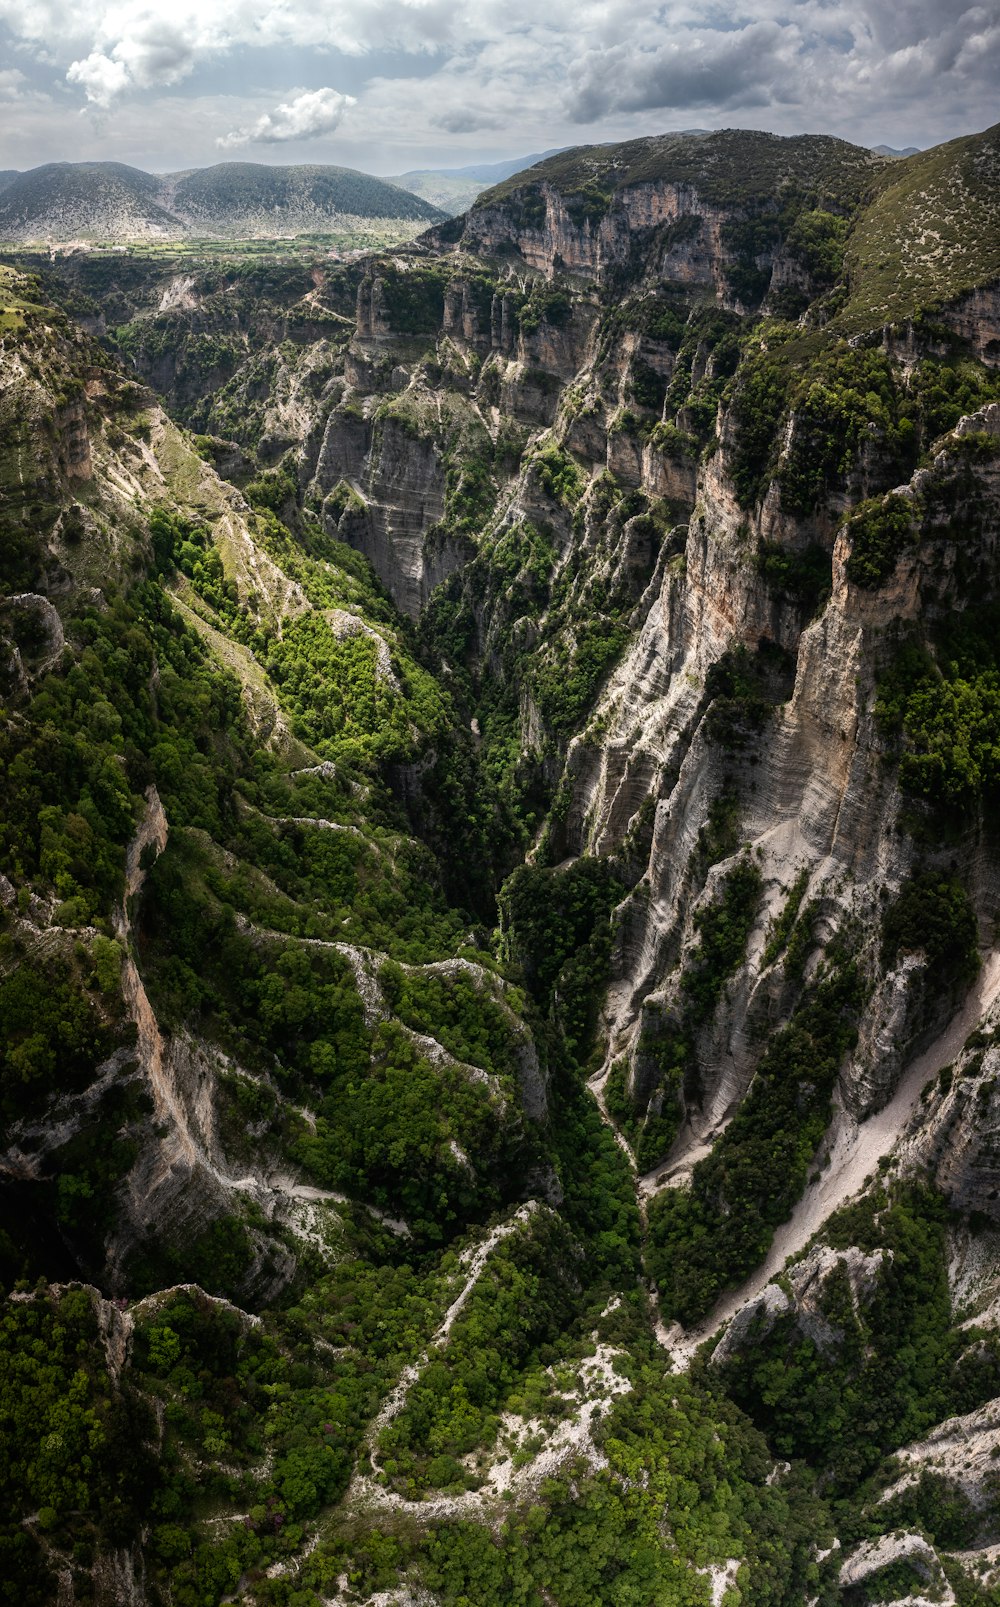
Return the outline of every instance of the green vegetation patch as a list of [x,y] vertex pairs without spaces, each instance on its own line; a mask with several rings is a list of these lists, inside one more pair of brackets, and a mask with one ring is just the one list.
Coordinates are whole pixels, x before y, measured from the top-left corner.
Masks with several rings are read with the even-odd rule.
[[778,644],[762,639],[755,651],[741,643],[729,650],[711,666],[705,681],[705,699],[708,706],[705,729],[709,739],[732,751],[737,751],[752,743],[764,728],[777,705],[787,701],[794,685],[794,661]]
[[723,1290],[736,1284],[764,1259],[776,1227],[786,1219],[805,1184],[809,1166],[831,1117],[831,1096],[843,1055],[855,1040],[862,985],[853,966],[841,961],[836,969],[810,988],[787,1026],[774,1035],[758,1067],[750,1089],[710,1155],[695,1165],[690,1190],[668,1189],[651,1201],[649,1266],[659,1288],[663,1312],[689,1326],[707,1314]]
[[[806,1458],[830,1472],[836,1493],[853,1497],[887,1452],[919,1438],[943,1418],[972,1411],[995,1392],[1000,1355],[994,1338],[979,1350],[969,1333],[953,1328],[947,1281],[947,1208],[939,1196],[913,1186],[876,1191],[832,1217],[824,1236],[834,1248],[883,1255],[869,1287],[856,1296],[843,1266],[827,1277],[820,1298],[820,1311],[833,1334],[822,1348],[798,1326],[792,1313],[781,1317],[721,1371],[729,1394],[767,1431],[776,1455]],[[933,1508],[910,1491],[877,1519],[882,1534],[912,1505],[926,1512],[934,1536],[947,1544],[954,1529],[954,1509]]]
[[716,1005],[726,981],[742,962],[762,897],[763,881],[759,870],[749,855],[744,855],[723,879],[718,898],[697,910],[693,922],[700,939],[685,967],[681,985],[686,1020],[696,1026],[705,1021]]
[[443,321],[445,292],[453,273],[447,265],[413,259],[407,262],[405,268],[384,259],[377,259],[371,266],[366,288],[377,289],[380,305],[393,333],[409,336],[437,336]]
[[846,254],[852,296],[838,321],[847,330],[868,329],[907,319],[917,311],[950,301],[976,286],[995,280],[1000,274],[1000,216],[997,200],[1000,165],[1000,134],[996,127],[886,165],[871,204],[860,214]]
[[896,494],[860,503],[844,524],[850,543],[850,552],[845,566],[847,577],[852,583],[867,589],[877,588],[891,576],[902,553],[915,539],[914,520],[915,508],[911,499]]
[[780,912],[769,928],[762,961],[765,966],[773,964],[786,948],[797,922],[803,899],[810,877],[809,868],[804,868],[797,876],[790,889]]
[[[456,1058],[496,1074],[510,1074],[514,1069],[517,1038],[510,1008],[506,1009],[492,996],[485,978],[474,981],[469,972],[456,967],[436,972],[407,970],[389,961],[380,969],[379,982],[388,1005],[397,1018],[417,1031],[434,1036]],[[515,1003],[521,1000],[515,991]]]
[[729,979],[742,963],[760,904],[764,882],[752,858],[743,855],[720,882],[716,898],[701,907],[693,919],[698,938],[689,955],[680,979],[678,1008],[675,1015],[646,1007],[634,1059],[634,1079],[643,1091],[638,1103],[626,1095],[626,1066],[624,1060],[612,1067],[605,1089],[607,1109],[631,1141],[640,1172],[650,1169],[666,1154],[676,1135],[683,1115],[683,1094],[692,1092],[697,1081],[694,1034],[711,1016]]
[[830,594],[832,582],[832,554],[821,545],[812,544],[802,549],[791,549],[775,543],[762,542],[756,554],[756,567],[773,591],[797,604],[813,616],[821,611]]
[[923,872],[908,880],[883,914],[881,931],[883,964],[890,967],[905,954],[917,952],[924,954],[936,989],[969,985],[979,969],[978,924],[967,890],[958,880],[930,872]]
[[535,673],[533,690],[545,723],[554,733],[565,736],[578,728],[583,717],[594,702],[601,684],[621,657],[632,633],[624,622],[603,618],[582,622],[575,632],[575,640],[561,642],[553,656],[539,666]]
[[556,328],[565,327],[572,317],[572,297],[568,287],[557,282],[551,282],[539,277],[531,282],[527,297],[518,310],[518,322],[522,335],[533,335],[544,323]]
[[450,1606],[503,1607],[514,1601],[548,1601],[591,1607],[617,1601],[660,1607],[704,1607],[710,1586],[702,1570],[739,1556],[740,1589],[763,1606],[796,1599],[820,1578],[814,1558],[816,1535],[833,1539],[828,1512],[800,1479],[765,1486],[769,1457],[763,1440],[738,1413],[682,1376],[670,1375],[636,1335],[629,1338],[633,1354],[619,1362],[631,1385],[597,1416],[596,1438],[607,1465],[599,1473],[577,1458],[542,1483],[531,1499],[490,1527],[470,1521],[440,1520],[422,1531],[387,1517],[361,1537],[349,1530],[323,1547],[303,1566],[301,1582],[324,1597],[345,1570],[364,1593],[393,1588],[404,1578]]
[[405,695],[392,669],[383,668],[388,648],[360,623],[342,630],[319,614],[310,614],[286,623],[281,636],[270,644],[267,671],[296,720],[296,730],[319,754],[332,759],[345,755],[363,760],[390,755],[401,757],[412,754],[417,737],[443,729],[448,722],[442,696],[429,676],[416,665],[410,665]]
[[610,956],[610,913],[625,891],[608,861],[584,858],[561,870],[523,865],[506,881],[499,899],[505,957],[521,965],[528,989],[545,1015],[553,1011],[559,1019],[568,1053],[584,1059],[595,1027],[600,978],[605,976]]
[[995,608],[986,606],[955,615],[940,631],[935,657],[911,639],[900,642],[888,668],[879,681],[876,714],[884,733],[895,740],[901,784],[908,792],[929,801],[941,812],[972,809],[983,796],[991,796],[1000,779],[995,735],[1000,721],[1000,659]]
[[40,1607],[51,1601],[56,1587],[46,1541],[66,1549],[75,1565],[70,1571],[82,1585],[96,1546],[109,1549],[128,1544],[148,1517],[157,1472],[150,1445],[156,1430],[152,1415],[133,1388],[115,1389],[104,1365],[91,1292],[78,1287],[47,1295],[44,1284],[35,1296],[0,1301],[0,1430],[6,1450],[0,1472],[0,1574],[6,1599]]
[[795,220],[785,240],[785,248],[792,258],[802,264],[818,289],[827,289],[838,281],[843,271],[845,248],[849,232],[849,224],[846,218],[822,209],[802,211]]
[[521,1135],[515,1112],[502,1113],[489,1090],[462,1070],[433,1065],[396,1023],[385,1023],[375,1031],[370,1065],[363,1076],[337,1073],[331,1056],[332,1086],[319,1105],[315,1131],[304,1131],[292,1151],[321,1184],[400,1214],[417,1242],[435,1243],[452,1237],[470,1221],[483,1220],[517,1184]]
[[[817,204],[844,210],[855,206],[886,162],[866,149],[824,136],[781,137],[742,130],[700,135],[666,134],[601,146],[577,147],[549,158],[532,169],[532,185],[548,184],[568,196],[598,190],[603,193],[631,185],[664,182],[693,187],[705,200],[722,205],[774,204],[775,195],[793,193],[812,194]],[[472,212],[494,207],[525,188],[525,174],[516,175],[478,197]]]
[[[733,416],[737,433],[731,473],[742,506],[750,508],[758,502],[776,473],[784,510],[800,516],[812,512],[831,489],[841,484],[857,460],[863,443],[875,432],[898,479],[905,478],[915,464],[920,440],[918,403],[901,392],[892,363],[882,350],[856,347],[821,333],[803,335],[794,325],[768,324],[763,338],[757,336],[743,359],[733,393]],[[779,462],[778,454],[784,438],[781,424],[791,414],[795,423],[785,457]]]
[[490,1450],[500,1429],[499,1414],[516,1388],[545,1397],[545,1377],[523,1378],[557,1353],[552,1346],[575,1314],[581,1252],[557,1216],[536,1212],[527,1227],[515,1232],[494,1249],[444,1347],[409,1389],[404,1409],[379,1436],[382,1467],[389,1483],[412,1499],[428,1488],[462,1489],[479,1487],[480,1480],[459,1460],[475,1450]]

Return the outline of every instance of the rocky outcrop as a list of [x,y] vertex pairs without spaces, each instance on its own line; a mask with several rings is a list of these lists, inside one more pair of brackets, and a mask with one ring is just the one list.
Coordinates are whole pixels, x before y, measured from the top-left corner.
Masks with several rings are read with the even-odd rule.
[[924,1440],[909,1444],[896,1452],[896,1458],[902,1470],[901,1475],[881,1494],[880,1501],[884,1503],[916,1484],[925,1471],[942,1476],[960,1489],[975,1510],[994,1509],[1000,1487],[1000,1471],[996,1468],[1000,1454],[1000,1401],[994,1400],[974,1412],[942,1421]]
[[[376,417],[371,423],[334,413],[327,424],[314,483],[315,496],[323,498],[326,525],[365,555],[401,610],[416,619],[433,590],[463,563],[465,545],[440,528],[445,510],[445,467],[433,437],[419,435],[403,421],[392,416]],[[346,499],[335,492],[344,485],[355,488]]]
[[845,1292],[855,1314],[870,1301],[877,1288],[882,1271],[892,1253],[878,1250],[866,1255],[859,1250],[835,1251],[824,1245],[817,1245],[802,1259],[791,1264],[779,1282],[769,1283],[756,1298],[744,1304],[730,1322],[711,1354],[712,1366],[722,1366],[766,1337],[779,1318],[790,1317],[804,1337],[812,1341],[820,1352],[836,1349],[845,1336],[837,1318],[837,1307]]
[[1000,364],[1000,286],[994,284],[975,289],[943,310],[944,320],[957,336],[981,361],[993,365]]
[[584,212],[554,184],[543,180],[535,187],[529,219],[514,205],[484,201],[467,216],[463,245],[491,257],[515,250],[529,267],[547,275],[564,270],[600,282],[628,264],[638,246],[647,257],[650,272],[662,280],[710,294],[722,302],[731,300],[725,271],[736,259],[724,244],[725,227],[732,219],[732,210],[712,204],[691,185],[659,181],[632,184],[609,197],[603,215]]
[[945,1579],[935,1548],[923,1537],[914,1533],[897,1533],[876,1540],[863,1542],[846,1557],[840,1569],[839,1580],[841,1588],[846,1590],[859,1589],[869,1586],[879,1593],[874,1598],[883,1601],[888,1600],[880,1588],[878,1576],[885,1571],[902,1567],[915,1574],[925,1588],[915,1595],[908,1589],[904,1598],[890,1590],[891,1599],[900,1607],[904,1599],[908,1607],[954,1607],[957,1598]]

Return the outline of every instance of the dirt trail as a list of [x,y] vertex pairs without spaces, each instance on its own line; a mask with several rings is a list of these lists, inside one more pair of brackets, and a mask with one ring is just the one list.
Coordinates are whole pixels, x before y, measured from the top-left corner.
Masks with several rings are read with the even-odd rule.
[[148,1079],[153,1097],[156,1121],[168,1130],[161,1144],[165,1170],[144,1181],[148,1192],[178,1167],[203,1169],[226,1192],[246,1192],[260,1199],[269,1193],[280,1193],[293,1200],[342,1202],[344,1197],[296,1183],[282,1176],[271,1179],[254,1172],[235,1177],[217,1165],[193,1123],[176,1078],[175,1053],[166,1046],[131,947],[131,903],[141,892],[146,874],[141,862],[145,850],[152,845],[161,854],[168,840],[168,822],[155,786],[147,789],[145,810],[127,850],[125,897],[115,919],[115,930],[125,947],[122,977],[124,998],[137,1029],[136,1056]]
[[[414,1501],[381,1485],[373,1474],[356,1471],[346,1498],[356,1507],[407,1512],[420,1521],[429,1523],[494,1514],[500,1501],[516,1493],[521,1500],[572,1457],[584,1457],[595,1469],[608,1465],[593,1439],[594,1419],[606,1413],[610,1401],[633,1388],[628,1379],[614,1368],[620,1352],[610,1345],[596,1344],[595,1354],[580,1361],[578,1391],[569,1398],[575,1399],[575,1411],[554,1426],[501,1413],[505,1449],[501,1445],[481,1488],[454,1495],[437,1495]],[[421,1356],[406,1367],[367,1432],[366,1447],[376,1471],[378,1466],[376,1450],[379,1431],[404,1409],[409,1391],[446,1339],[497,1245],[527,1222],[539,1205],[530,1200],[506,1223],[494,1229],[480,1246],[462,1255],[466,1273],[462,1287]],[[515,1452],[532,1440],[545,1442],[526,1462],[515,1460]]]
[[725,1298],[699,1326],[685,1332],[678,1324],[660,1336],[673,1353],[676,1365],[685,1366],[699,1345],[759,1294],[782,1268],[788,1257],[802,1250],[829,1217],[856,1195],[902,1135],[919,1101],[924,1084],[958,1056],[966,1040],[1000,994],[1000,949],[989,955],[963,1006],[933,1044],[910,1065],[888,1105],[860,1125],[843,1110],[837,1111],[831,1130],[830,1161],[816,1184],[808,1188],[796,1205],[790,1218],[778,1228],[766,1260],[742,1287]]
[[137,1030],[136,1055],[148,1078],[153,1096],[157,1123],[169,1124],[188,1166],[196,1164],[197,1148],[190,1132],[187,1115],[168,1069],[163,1050],[163,1040],[130,945],[131,926],[130,903],[140,892],[146,875],[140,859],[150,845],[159,853],[166,847],[168,832],[167,819],[155,786],[147,788],[145,810],[127,850],[125,894],[121,908],[115,915],[115,928],[126,949],[122,975],[124,997]]
[[[498,1245],[527,1223],[537,1207],[537,1202],[530,1201],[520,1207],[509,1221],[494,1228],[480,1246],[463,1254],[466,1276],[459,1292],[448,1308],[440,1325],[418,1358],[405,1366],[398,1380],[369,1426],[366,1436],[366,1447],[373,1464],[377,1468],[376,1447],[380,1431],[402,1412],[410,1389],[428,1365],[434,1352],[444,1344],[455,1322],[471,1295],[491,1254]],[[356,1504],[417,1510],[424,1516],[445,1516],[468,1505],[461,1497],[456,1508],[453,1498],[441,1497],[439,1502],[411,1502],[382,1486],[372,1475],[355,1470],[346,1498]]]
[[431,1353],[442,1345],[473,1291],[491,1254],[498,1245],[528,1221],[537,1207],[533,1200],[520,1207],[511,1220],[494,1228],[483,1243],[466,1255],[467,1274],[461,1290],[448,1308],[442,1321],[425,1350],[415,1363],[408,1364],[374,1420],[369,1431],[369,1441],[374,1444],[379,1430],[400,1413],[403,1408],[409,1388],[428,1364]]

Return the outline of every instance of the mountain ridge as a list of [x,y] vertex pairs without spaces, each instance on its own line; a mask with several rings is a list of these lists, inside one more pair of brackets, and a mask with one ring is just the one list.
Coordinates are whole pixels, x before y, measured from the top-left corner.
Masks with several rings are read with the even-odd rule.
[[547,157],[556,154],[555,149],[523,157],[491,163],[432,169],[415,169],[390,177],[387,181],[410,191],[452,215],[457,215],[468,208],[485,187],[526,168]]
[[16,242],[98,239],[114,242],[141,239],[170,241],[201,236],[250,239],[323,232],[357,219],[399,219],[409,223],[432,222],[441,212],[411,193],[357,170],[327,165],[270,166],[250,163],[225,163],[158,176],[120,163],[52,163],[14,175],[0,188],[0,240]]

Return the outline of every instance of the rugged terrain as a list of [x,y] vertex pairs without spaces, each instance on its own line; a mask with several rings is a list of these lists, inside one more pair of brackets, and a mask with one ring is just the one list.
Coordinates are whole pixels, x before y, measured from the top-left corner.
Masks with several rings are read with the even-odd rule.
[[12,259],[0,295],[4,815],[0,840],[3,1181],[5,1511],[0,1570],[26,1602],[623,1604],[992,1603],[1000,1580],[1000,1003],[996,810],[1000,716],[1000,129],[895,161],[835,140],[732,133],[567,151],[504,183],[407,250],[344,264]]

